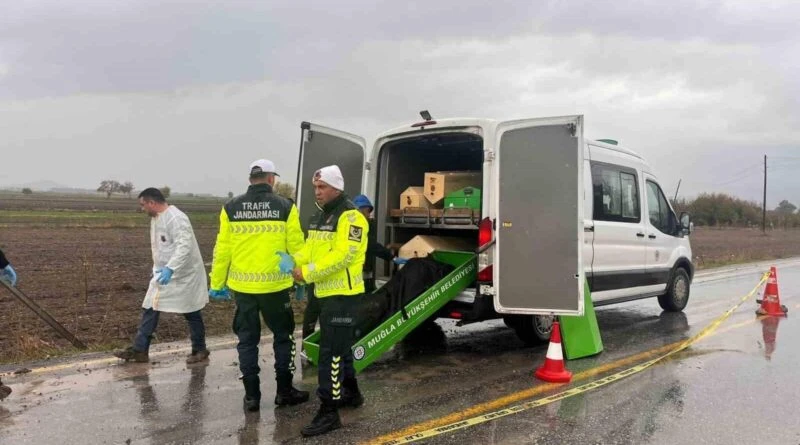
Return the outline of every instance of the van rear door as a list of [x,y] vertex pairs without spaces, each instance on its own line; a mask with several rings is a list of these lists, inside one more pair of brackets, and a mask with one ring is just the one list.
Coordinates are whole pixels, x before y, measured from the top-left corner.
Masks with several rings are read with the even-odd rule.
[[345,191],[351,198],[361,193],[364,173],[366,141],[362,137],[341,131],[306,122],[302,122],[301,127],[301,141],[296,188],[297,206],[300,213],[301,223],[305,231],[309,219],[317,209],[311,180],[314,172],[322,167],[330,165],[338,165],[343,175],[345,186]]
[[582,262],[582,253],[584,232],[583,177],[583,116],[568,116],[505,122],[498,125],[495,139],[496,155],[492,197],[496,211],[496,242],[493,268],[495,292],[494,301],[496,310],[501,313],[532,314],[582,314],[584,277]]

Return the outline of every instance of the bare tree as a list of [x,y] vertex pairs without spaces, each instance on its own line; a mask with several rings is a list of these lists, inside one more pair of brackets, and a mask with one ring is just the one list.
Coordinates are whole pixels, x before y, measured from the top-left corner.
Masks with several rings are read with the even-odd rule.
[[125,194],[130,198],[134,187],[133,183],[129,181],[128,181],[123,184],[121,184],[119,188],[119,192]]
[[276,194],[292,200],[296,199],[295,198],[295,187],[288,183],[277,183],[274,187],[274,191]]
[[164,185],[160,190],[165,198],[169,198],[169,197],[171,193],[171,187]]
[[121,185],[118,181],[114,180],[103,180],[97,190],[98,192],[102,192],[106,193],[108,199],[114,193],[119,192]]

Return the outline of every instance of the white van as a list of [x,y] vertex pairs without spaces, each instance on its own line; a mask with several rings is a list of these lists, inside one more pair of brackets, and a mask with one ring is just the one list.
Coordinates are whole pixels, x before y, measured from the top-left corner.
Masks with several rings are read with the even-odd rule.
[[[650,167],[640,156],[610,140],[583,140],[583,116],[552,117],[502,122],[482,119],[433,119],[423,111],[424,120],[379,134],[369,153],[364,138],[303,121],[297,188],[298,205],[304,222],[316,209],[309,178],[319,166],[339,164],[345,178],[345,190],[351,197],[362,192],[374,200],[378,242],[397,246],[420,234],[451,236],[470,241],[478,253],[478,282],[446,305],[436,316],[457,319],[463,324],[501,317],[529,344],[548,340],[554,315],[582,314],[584,285],[586,281],[596,306],[656,296],[664,311],[681,311],[687,304],[694,269],[689,241],[689,214],[676,216]],[[482,205],[479,215],[445,210],[437,218],[399,211],[400,194],[410,186],[422,185],[426,171],[470,171],[482,173]],[[388,279],[392,268],[378,259],[378,278]]]

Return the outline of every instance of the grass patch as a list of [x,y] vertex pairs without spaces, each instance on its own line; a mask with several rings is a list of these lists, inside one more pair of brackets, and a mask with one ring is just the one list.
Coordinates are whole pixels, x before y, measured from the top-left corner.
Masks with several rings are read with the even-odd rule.
[[[150,218],[143,213],[136,211],[127,212],[121,211],[106,211],[59,209],[50,209],[48,210],[0,210],[0,227],[11,227],[17,225],[23,225],[27,227],[44,228],[50,227],[65,228],[129,228],[150,226]],[[213,226],[218,224],[219,213],[214,212],[186,212],[193,226]]]

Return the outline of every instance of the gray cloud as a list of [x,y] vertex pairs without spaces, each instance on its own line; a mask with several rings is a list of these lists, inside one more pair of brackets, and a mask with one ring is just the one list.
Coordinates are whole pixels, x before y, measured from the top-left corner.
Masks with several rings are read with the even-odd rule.
[[[753,200],[760,196],[757,174],[748,170],[740,182],[734,174],[757,162],[764,155],[790,157],[800,141],[798,95],[798,34],[791,20],[800,10],[790,2],[717,2],[701,5],[694,2],[614,2],[613,7],[597,2],[362,2],[322,10],[309,4],[271,4],[237,1],[211,6],[188,6],[182,2],[109,2],[101,5],[49,3],[0,12],[0,148],[13,153],[15,169],[0,171],[0,184],[25,182],[34,174],[63,183],[91,186],[107,175],[132,180],[138,185],[168,184],[181,191],[224,193],[244,188],[243,170],[254,157],[272,157],[292,180],[301,120],[310,120],[367,136],[416,120],[419,109],[428,108],[438,117],[467,116],[509,118],[585,113],[588,137],[616,137],[651,159],[668,190],[682,177],[681,192],[728,191]],[[776,166],[775,180],[780,182],[773,200],[794,199],[776,193],[800,185]]]

